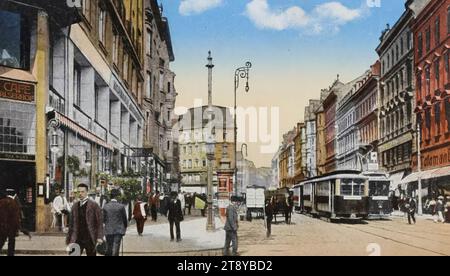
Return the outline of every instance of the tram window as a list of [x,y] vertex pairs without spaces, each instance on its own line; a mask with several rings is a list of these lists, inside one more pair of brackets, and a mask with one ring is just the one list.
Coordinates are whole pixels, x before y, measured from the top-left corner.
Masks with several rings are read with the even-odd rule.
[[376,182],[375,181],[371,181],[369,187],[369,195],[372,196],[385,196],[389,195],[389,193],[390,183],[385,181],[384,182],[380,181]]
[[364,195],[364,185],[360,184],[355,184],[353,187],[353,195],[356,196],[360,196]]
[[346,196],[351,196],[352,194],[352,185],[350,184],[342,184],[341,187],[341,195]]

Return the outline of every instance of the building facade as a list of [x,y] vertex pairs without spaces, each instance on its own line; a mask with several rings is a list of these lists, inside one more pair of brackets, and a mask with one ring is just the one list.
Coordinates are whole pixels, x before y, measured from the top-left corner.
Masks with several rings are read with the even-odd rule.
[[208,125],[208,106],[190,108],[187,113],[181,116],[178,123],[179,133],[178,141],[180,152],[180,170],[182,179],[181,188],[182,191],[193,193],[207,193],[207,167],[206,144],[207,139],[210,135],[209,130],[211,126],[215,143],[215,159],[213,168],[214,176],[214,190],[217,191],[217,172],[220,167],[224,157],[229,161],[229,168],[234,167],[234,125],[230,110],[227,107],[213,106],[213,125]]
[[[158,6],[158,0],[144,0],[145,16],[145,27],[143,31],[143,35],[145,43],[144,66],[144,71],[145,85],[143,95],[143,102],[142,106],[145,118],[144,137],[144,148],[152,148],[152,158],[150,184],[154,189],[169,190],[169,187],[178,185],[180,178],[177,157],[174,153],[175,150],[173,130],[174,118],[174,111],[177,93],[174,85],[175,79],[175,74],[170,68],[170,63],[175,60],[172,43],[168,19],[163,16],[163,10],[162,6]],[[163,184],[163,189],[159,187]]]
[[[379,128],[378,120],[379,116],[379,109],[378,102],[380,67],[380,63],[378,60],[359,83],[355,85],[356,90],[354,103],[355,105],[355,122],[357,133],[357,138],[359,154],[359,165],[357,166],[359,171],[378,171],[378,154]],[[372,165],[370,168],[368,164]]]
[[369,76],[370,72],[369,71],[358,78],[344,85],[341,90],[344,97],[337,102],[337,113],[336,117],[337,127],[336,139],[337,143],[336,151],[337,165],[338,170],[360,170],[358,153],[359,147],[358,133],[356,123],[356,102],[355,97],[359,96],[357,93],[363,84],[365,79]]
[[294,161],[295,165],[294,174],[294,179],[296,185],[305,179],[305,177],[302,166],[302,131],[304,128],[304,123],[298,123],[297,125],[296,134],[294,138],[295,159]]
[[295,178],[294,180],[295,172],[295,149],[294,138],[296,134],[296,127],[290,131],[283,136],[283,143],[280,155],[280,187],[292,187],[295,183]]
[[315,111],[316,115],[316,124],[317,128],[316,137],[316,148],[317,170],[318,176],[325,174],[326,153],[325,134],[325,116],[323,104],[324,101],[328,95],[329,91],[326,89],[322,89],[321,94],[319,106],[317,110]]
[[334,171],[337,169],[336,156],[336,115],[337,99],[340,94],[340,90],[344,84],[337,79],[333,84],[328,90],[327,96],[323,102],[323,106],[325,117],[325,146],[326,154],[325,169],[325,173],[329,173]]
[[407,7],[405,11],[393,27],[383,31],[377,51],[381,64],[380,91],[379,97],[380,111],[379,123],[380,139],[379,143],[380,163],[382,170],[389,173],[394,185],[398,185],[404,176],[411,174],[411,158],[416,146],[415,139],[416,121],[413,112],[413,107],[415,102],[413,34],[410,28],[414,19],[412,11]]
[[[428,191],[428,195],[440,195],[443,189],[448,189],[450,157],[450,95],[449,91],[450,87],[449,51],[450,39],[450,0],[432,0],[430,1],[420,1],[410,5],[414,12],[416,19],[412,28],[414,36],[414,41],[416,85],[416,106],[415,110],[420,130],[420,145],[421,161],[420,172],[411,175],[404,179],[404,183],[413,183],[408,192],[416,190],[419,176],[423,181],[423,189]],[[418,171],[418,154],[414,154],[412,165],[414,171]],[[422,193],[423,197],[427,195]]]
[[304,120],[306,128],[306,177],[311,178],[317,176],[317,170],[316,149],[316,139],[317,133],[316,116],[315,112],[318,108],[321,100],[310,100],[308,105],[305,109]]

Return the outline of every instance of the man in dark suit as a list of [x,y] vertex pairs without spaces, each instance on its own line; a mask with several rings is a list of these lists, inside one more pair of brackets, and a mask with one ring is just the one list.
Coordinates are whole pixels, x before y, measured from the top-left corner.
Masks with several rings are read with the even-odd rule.
[[409,200],[407,202],[408,222],[410,225],[411,223],[411,218],[413,221],[415,225],[416,223],[415,215],[416,209],[416,203],[414,199],[413,198],[409,198]]
[[103,211],[103,215],[105,227],[105,232],[107,244],[107,256],[119,256],[120,246],[124,235],[125,235],[128,224],[126,211],[124,205],[118,202],[117,199],[121,193],[116,189],[112,190],[110,195],[111,201],[104,206]]
[[167,210],[168,215],[167,215],[170,225],[170,231],[171,241],[174,241],[174,237],[173,228],[175,224],[176,230],[176,234],[177,242],[181,242],[181,235],[180,222],[184,219],[181,206],[181,202],[178,198],[178,194],[176,192],[172,192],[170,202],[168,203]]
[[233,255],[237,255],[238,246],[237,242],[238,236],[237,238],[238,223],[237,200],[235,196],[231,197],[231,204],[227,207],[226,214],[226,222],[224,228],[226,232],[226,237],[224,251],[223,253],[226,257],[229,253],[230,244],[232,244],[233,250]]
[[103,225],[102,210],[96,202],[88,198],[88,186],[85,184],[78,184],[79,201],[73,205],[72,209],[68,235],[66,240],[67,244],[78,244],[80,247],[80,256],[85,249],[87,256],[96,256],[96,244],[103,244],[104,230]]
[[8,256],[14,256],[15,252],[15,243],[17,234],[20,229],[21,221],[21,212],[20,207],[16,200],[11,196],[9,195],[0,199],[0,252],[8,239]]

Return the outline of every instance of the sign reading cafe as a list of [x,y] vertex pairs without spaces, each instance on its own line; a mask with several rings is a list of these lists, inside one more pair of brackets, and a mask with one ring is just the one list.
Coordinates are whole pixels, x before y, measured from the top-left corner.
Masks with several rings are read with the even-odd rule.
[[6,80],[0,79],[0,98],[2,98],[19,101],[28,102],[34,102],[35,98],[35,89],[34,85]]

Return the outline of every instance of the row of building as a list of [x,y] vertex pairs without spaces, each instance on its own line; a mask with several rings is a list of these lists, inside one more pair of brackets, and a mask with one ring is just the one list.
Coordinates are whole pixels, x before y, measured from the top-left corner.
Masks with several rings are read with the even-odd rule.
[[367,71],[348,83],[343,82],[338,78],[329,88],[321,90],[320,99],[310,101],[304,112],[304,121],[283,136],[283,142],[272,161],[274,180],[281,187],[289,187],[306,179],[342,170],[363,171],[382,171],[388,173],[392,181],[391,189],[405,190],[410,195],[417,192],[419,179],[423,182],[423,195],[444,194],[449,193],[450,173],[450,68],[449,62],[450,34],[450,0],[407,0],[405,4],[405,10],[393,27],[387,26],[380,38],[380,43],[376,49],[379,58]]
[[169,24],[157,0],[89,0],[71,1],[29,0],[14,1],[6,0],[0,3],[0,188],[14,188],[22,201],[26,219],[24,223],[28,229],[43,232],[47,231],[51,221],[50,207],[45,200],[52,185],[59,184],[69,193],[82,181],[94,188],[99,186],[99,175],[105,174],[114,176],[129,175],[140,176],[147,191],[175,189],[179,183],[178,146],[172,135],[172,129],[175,119],[173,114],[177,93],[174,85],[175,75],[169,67],[174,60]]

